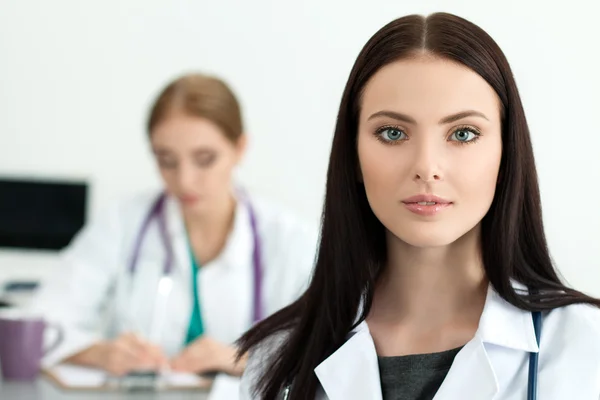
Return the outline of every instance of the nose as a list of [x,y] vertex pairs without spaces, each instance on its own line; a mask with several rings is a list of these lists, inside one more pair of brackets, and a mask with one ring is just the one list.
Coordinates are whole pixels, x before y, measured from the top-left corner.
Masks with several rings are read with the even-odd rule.
[[428,140],[424,140],[417,145],[414,166],[413,178],[416,182],[431,183],[442,180],[443,176],[441,166],[441,162],[443,157],[442,150]]
[[177,172],[177,182],[179,187],[182,191],[186,192],[193,188],[194,184],[194,174],[193,167],[184,163],[180,167]]

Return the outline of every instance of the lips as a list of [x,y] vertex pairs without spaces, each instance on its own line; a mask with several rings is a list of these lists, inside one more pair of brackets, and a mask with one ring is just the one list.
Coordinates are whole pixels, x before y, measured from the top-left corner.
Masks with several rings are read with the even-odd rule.
[[404,203],[428,203],[447,204],[451,203],[450,201],[434,195],[428,195],[424,194],[422,195],[418,195],[410,197],[402,201]]
[[198,201],[199,197],[198,196],[190,195],[184,195],[179,197],[180,201],[185,204],[192,204]]
[[433,216],[450,207],[454,204],[453,203],[443,198],[432,195],[416,195],[403,200],[402,202],[408,210],[418,215],[425,216]]

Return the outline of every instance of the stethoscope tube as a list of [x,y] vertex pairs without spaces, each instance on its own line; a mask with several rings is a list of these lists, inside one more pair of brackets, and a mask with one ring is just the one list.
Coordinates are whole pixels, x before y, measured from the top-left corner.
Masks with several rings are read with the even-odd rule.
[[[529,359],[529,372],[528,385],[527,400],[537,400],[537,387],[538,369],[539,351],[537,352],[531,352]],[[541,312],[533,312],[532,317],[536,339],[539,348],[541,334]]]

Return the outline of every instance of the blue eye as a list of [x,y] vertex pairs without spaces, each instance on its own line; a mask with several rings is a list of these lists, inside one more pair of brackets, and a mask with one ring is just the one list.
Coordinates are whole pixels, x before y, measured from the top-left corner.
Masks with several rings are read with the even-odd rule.
[[475,131],[471,128],[459,128],[453,132],[450,138],[450,140],[461,142],[465,143],[470,142],[478,138],[480,135],[479,133]]
[[382,140],[386,142],[396,142],[400,140],[404,140],[406,135],[403,131],[397,128],[388,127],[380,129],[377,133],[378,137]]

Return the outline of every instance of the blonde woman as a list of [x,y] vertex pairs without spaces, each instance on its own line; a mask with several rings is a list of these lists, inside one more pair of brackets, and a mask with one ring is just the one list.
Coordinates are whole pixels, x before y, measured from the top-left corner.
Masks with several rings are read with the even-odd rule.
[[[308,281],[313,262],[317,237],[316,231],[275,205],[264,202],[234,186],[232,172],[244,154],[247,138],[244,132],[239,104],[229,87],[222,81],[213,77],[196,74],[181,77],[167,86],[158,97],[150,112],[147,128],[148,136],[164,185],[164,190],[139,196],[110,210],[104,217],[85,227],[64,254],[64,269],[55,280],[44,285],[35,303],[52,320],[60,323],[65,331],[65,341],[45,359],[47,365],[64,362],[101,368],[116,376],[135,370],[169,366],[175,370],[197,373],[220,372],[232,375],[241,375],[245,361],[236,362],[233,342],[254,323],[292,302],[302,291]],[[111,310],[109,322],[103,326],[101,316],[105,310]]]

